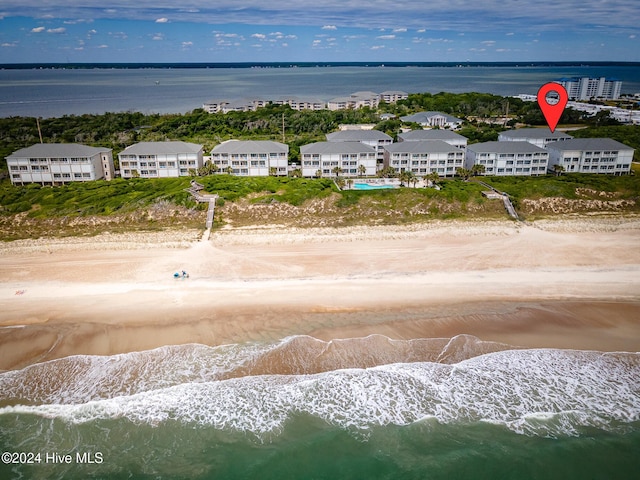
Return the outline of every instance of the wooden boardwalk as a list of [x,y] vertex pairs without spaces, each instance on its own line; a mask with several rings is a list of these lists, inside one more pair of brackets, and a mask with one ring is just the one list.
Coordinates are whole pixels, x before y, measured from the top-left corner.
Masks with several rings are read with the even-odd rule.
[[501,197],[506,210],[511,217],[516,220],[520,221],[520,219],[508,195],[508,194],[499,191],[487,183],[477,180],[473,180],[481,185],[489,189],[494,192]]
[[213,225],[215,206],[216,200],[219,196],[216,194],[200,193],[205,189],[203,185],[193,180],[192,179],[191,185],[186,191],[190,193],[195,200],[199,203],[208,203],[207,217],[206,222],[206,229],[209,230],[211,229]]

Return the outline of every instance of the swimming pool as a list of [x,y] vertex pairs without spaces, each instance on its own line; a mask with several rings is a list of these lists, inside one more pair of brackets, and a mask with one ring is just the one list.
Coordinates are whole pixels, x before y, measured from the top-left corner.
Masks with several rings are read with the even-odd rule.
[[391,189],[396,188],[392,185],[373,185],[365,183],[354,183],[353,185],[353,189],[360,190],[372,190],[387,189]]

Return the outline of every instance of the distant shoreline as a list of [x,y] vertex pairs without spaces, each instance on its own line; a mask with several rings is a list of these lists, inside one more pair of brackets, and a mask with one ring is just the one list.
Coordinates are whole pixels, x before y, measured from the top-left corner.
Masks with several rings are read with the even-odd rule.
[[624,66],[640,66],[640,62],[612,61],[559,61],[555,62],[541,61],[497,62],[347,62],[297,62],[211,62],[125,63],[14,63],[0,64],[0,69],[174,69],[241,68],[317,68],[340,67],[364,67],[373,68],[388,67],[392,68],[413,67],[451,67],[455,68],[468,67],[545,67],[588,66],[601,67]]

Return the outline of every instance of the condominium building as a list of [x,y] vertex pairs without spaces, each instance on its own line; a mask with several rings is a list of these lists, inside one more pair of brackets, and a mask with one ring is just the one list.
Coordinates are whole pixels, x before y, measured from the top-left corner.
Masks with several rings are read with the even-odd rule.
[[332,142],[358,142],[370,146],[376,150],[378,163],[382,164],[384,157],[384,147],[394,142],[393,141],[392,137],[385,133],[377,130],[366,130],[347,129],[327,134],[326,137],[327,141]]
[[572,136],[557,130],[551,133],[550,129],[546,128],[525,128],[509,130],[499,133],[498,141],[513,141],[520,142],[525,141],[542,148],[544,148],[549,144],[555,142],[569,140],[573,138]]
[[433,172],[437,172],[442,177],[455,175],[457,169],[463,167],[465,158],[464,151],[459,148],[441,140],[429,140],[425,141],[405,141],[385,146],[384,161],[384,167],[393,167],[397,172],[410,171],[419,177]]
[[273,101],[273,104],[278,105],[289,105],[291,109],[299,111],[308,110],[322,110],[326,108],[326,104],[324,101],[317,99],[305,99],[292,96],[278,99]]
[[428,130],[413,130],[399,134],[398,137],[398,142],[427,141],[440,140],[463,150],[466,148],[468,140],[467,138],[450,130],[440,129],[430,129]]
[[303,177],[318,177],[318,172],[324,177],[336,176],[335,169],[339,168],[344,176],[357,176],[364,175],[368,176],[375,175],[377,168],[377,151],[372,147],[356,141],[343,142],[320,142],[304,145],[300,147]]
[[168,141],[166,142],[141,142],[130,146],[118,154],[121,176],[125,178],[139,177],[144,178],[160,178],[186,176],[192,171],[203,166],[203,146],[196,144],[179,141]]
[[329,100],[327,107],[330,110],[355,109],[364,107],[377,108],[380,101],[380,95],[374,92],[366,91],[353,92],[349,97],[339,97]]
[[433,111],[427,111],[423,112],[419,112],[412,115],[401,117],[402,122],[412,122],[417,123],[425,127],[434,128],[432,127],[455,129],[459,127],[462,124],[463,120],[444,113]]
[[551,169],[555,165],[559,165],[568,173],[576,172],[610,174],[620,175],[630,173],[634,149],[610,138],[587,138],[583,139],[574,139],[551,144],[546,147],[549,153],[549,164]]
[[42,143],[18,150],[6,157],[7,164],[12,184],[21,185],[28,183],[39,183],[43,185],[60,185],[71,182],[82,182],[102,179],[111,180],[114,176],[114,165],[111,148],[92,147],[79,144],[64,144]]
[[484,175],[507,175],[511,176],[520,175],[529,176],[546,174],[548,165],[549,153],[544,149],[525,141],[509,141],[505,142],[492,141],[467,145],[465,167],[470,169],[475,165],[481,165],[485,167]]
[[574,100],[588,100],[593,98],[612,99],[618,99],[621,93],[622,83],[620,80],[602,77],[595,78],[585,77],[579,78],[562,78],[555,81],[564,87],[568,94],[569,99]]
[[380,100],[389,103],[395,103],[400,100],[408,99],[408,93],[403,91],[385,91],[380,94]]
[[288,158],[289,148],[287,144],[271,141],[248,141],[230,140],[217,145],[211,152],[211,162],[218,167],[219,173],[229,173],[240,176],[266,176],[271,175],[286,176],[288,172]]

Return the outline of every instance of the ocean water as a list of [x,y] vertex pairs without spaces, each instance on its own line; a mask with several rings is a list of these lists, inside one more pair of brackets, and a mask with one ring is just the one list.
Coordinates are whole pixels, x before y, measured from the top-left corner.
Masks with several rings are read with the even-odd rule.
[[285,96],[319,99],[324,101],[358,91],[402,90],[410,93],[427,92],[484,92],[507,96],[523,93],[535,94],[541,85],[557,78],[572,76],[602,76],[619,78],[623,83],[622,93],[640,93],[640,65],[584,65],[580,66],[550,65],[517,66],[485,65],[457,67],[453,64],[449,66],[337,66],[262,68],[176,68],[146,68],[0,69],[0,117],[23,116],[58,117],[63,115],[129,111],[148,113],[184,113],[200,107],[207,101],[214,99],[235,99],[259,97],[270,100]]
[[214,347],[192,344],[112,356],[74,356],[0,373],[0,451],[30,453],[32,458],[2,458],[0,478],[90,478],[219,479],[224,478],[303,479],[584,479],[636,478],[640,465],[640,354],[546,349],[519,349],[470,337],[397,341],[380,336],[324,342],[307,336],[293,336],[271,344],[249,343]]

